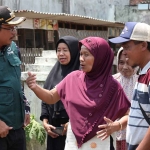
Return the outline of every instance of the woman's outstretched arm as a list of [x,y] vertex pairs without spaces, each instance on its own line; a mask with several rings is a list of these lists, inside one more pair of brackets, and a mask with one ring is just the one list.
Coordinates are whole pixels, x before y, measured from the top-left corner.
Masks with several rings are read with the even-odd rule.
[[28,77],[26,81],[27,84],[30,89],[35,93],[37,97],[43,101],[48,104],[53,104],[57,102],[59,99],[60,101],[60,98],[56,89],[56,88],[53,89],[49,91],[49,90],[44,89],[38,85],[37,86],[36,79],[36,75],[31,73],[32,72],[28,72]]

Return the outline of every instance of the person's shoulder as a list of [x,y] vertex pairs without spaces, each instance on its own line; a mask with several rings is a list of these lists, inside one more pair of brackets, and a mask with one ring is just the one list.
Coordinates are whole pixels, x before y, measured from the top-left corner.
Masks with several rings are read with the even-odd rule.
[[141,76],[145,78],[145,80],[150,79],[150,68],[143,74],[139,74],[139,76]]
[[73,71],[69,74],[72,76],[76,76],[80,75],[82,71],[80,70],[77,70]]
[[137,79],[138,79],[139,75],[138,74],[134,74],[133,77]]
[[112,83],[116,88],[117,89],[119,90],[122,89],[122,85],[121,87],[120,83],[118,79],[120,78],[117,79],[113,77],[112,78]]
[[146,83],[147,85],[149,81],[150,83],[150,68],[149,68],[146,73],[146,74],[143,75],[143,82],[148,82]]
[[148,69],[146,74],[150,74],[150,68]]
[[115,73],[117,74],[112,75],[114,79],[118,80],[119,78],[120,80],[121,74],[119,73]]
[[67,75],[70,76],[75,77],[76,76],[80,76],[80,75],[82,71],[78,70],[74,71],[73,71],[69,74]]

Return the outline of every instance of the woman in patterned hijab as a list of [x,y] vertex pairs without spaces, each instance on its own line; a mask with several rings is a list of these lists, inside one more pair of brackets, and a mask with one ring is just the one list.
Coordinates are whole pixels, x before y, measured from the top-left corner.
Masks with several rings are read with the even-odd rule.
[[[122,85],[120,86],[122,86],[125,93],[129,100],[131,101],[133,95],[134,89],[134,87],[136,83],[138,76],[136,73],[138,69],[139,68],[133,68],[127,64],[126,59],[126,58],[123,52],[123,48],[121,47],[118,52],[117,55],[117,68],[119,73],[118,73],[112,76]],[[117,150],[127,150],[126,142],[125,138],[126,140],[126,129],[125,129],[121,131],[118,131],[117,134]]]

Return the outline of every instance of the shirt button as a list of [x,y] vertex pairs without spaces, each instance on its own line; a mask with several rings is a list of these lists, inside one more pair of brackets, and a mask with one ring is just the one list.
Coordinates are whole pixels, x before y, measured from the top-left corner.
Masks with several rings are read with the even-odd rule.
[[99,94],[99,97],[102,97],[102,94]]
[[89,116],[92,116],[92,113],[89,113]]
[[103,87],[103,84],[100,84],[100,87]]
[[86,123],[88,123],[87,119],[85,122]]

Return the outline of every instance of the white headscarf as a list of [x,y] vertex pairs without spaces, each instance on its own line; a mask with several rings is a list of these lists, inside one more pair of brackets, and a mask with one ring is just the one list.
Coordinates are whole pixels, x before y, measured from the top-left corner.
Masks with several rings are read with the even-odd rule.
[[[128,77],[123,76],[121,73],[118,73],[112,76],[121,84],[121,85],[123,88],[125,93],[130,101],[131,101],[133,95],[134,87],[138,78],[138,77],[137,73],[136,75],[138,68],[139,67],[134,68],[134,74],[132,76]],[[117,68],[118,68],[120,56],[122,54],[123,48],[124,47],[121,47],[118,52],[117,55]]]

